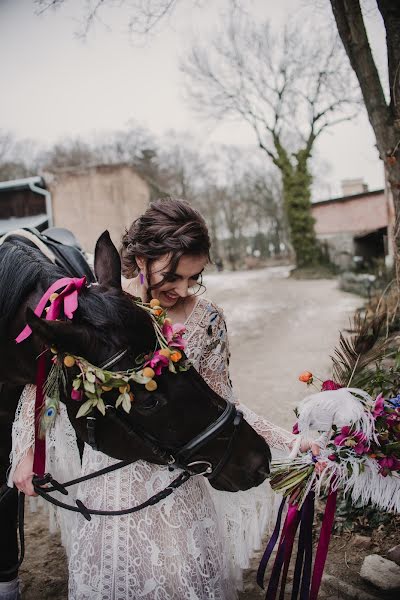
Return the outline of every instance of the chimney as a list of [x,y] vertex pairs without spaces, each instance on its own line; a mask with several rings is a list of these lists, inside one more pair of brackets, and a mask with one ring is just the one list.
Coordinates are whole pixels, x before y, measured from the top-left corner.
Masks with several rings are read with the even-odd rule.
[[362,178],[356,179],[346,179],[341,181],[342,193],[343,196],[348,196],[368,192],[368,185],[364,182]]

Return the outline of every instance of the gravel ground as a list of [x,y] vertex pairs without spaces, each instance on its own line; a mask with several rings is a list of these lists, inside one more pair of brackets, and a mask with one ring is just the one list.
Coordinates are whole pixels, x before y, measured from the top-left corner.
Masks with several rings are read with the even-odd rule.
[[[338,339],[338,332],[348,324],[348,319],[361,302],[359,298],[339,291],[335,280],[297,281],[288,278],[289,269],[281,267],[243,272],[210,274],[205,279],[208,297],[224,308],[231,340],[231,375],[238,397],[253,410],[282,426],[290,429],[294,420],[293,409],[305,392],[304,384],[300,384],[297,379],[298,374],[305,369],[310,370],[322,377],[330,375],[330,355]],[[26,557],[21,573],[24,600],[67,600],[67,572],[64,554],[57,534],[50,535],[47,530],[46,517],[39,511],[27,516],[27,542]],[[265,597],[254,584],[257,555],[245,577],[245,586],[240,600],[254,600]]]

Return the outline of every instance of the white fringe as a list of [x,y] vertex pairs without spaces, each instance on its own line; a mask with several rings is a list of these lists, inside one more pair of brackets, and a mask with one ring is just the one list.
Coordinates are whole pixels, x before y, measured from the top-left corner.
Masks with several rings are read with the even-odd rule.
[[360,471],[358,463],[353,470],[351,476],[346,478],[344,482],[344,493],[350,493],[353,504],[360,503],[364,506],[370,502],[377,507],[387,512],[391,512],[400,513],[400,478],[398,474],[384,476],[379,473],[379,464],[373,459],[366,458],[365,463],[364,471]]

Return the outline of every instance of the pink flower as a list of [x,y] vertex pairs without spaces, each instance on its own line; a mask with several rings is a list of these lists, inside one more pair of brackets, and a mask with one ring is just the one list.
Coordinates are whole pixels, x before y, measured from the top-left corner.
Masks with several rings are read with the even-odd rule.
[[366,443],[366,436],[362,432],[352,431],[351,426],[343,426],[339,435],[334,438],[334,443],[338,446],[345,446],[353,449],[356,454],[360,455],[365,453],[369,451],[369,447]]
[[164,323],[162,329],[163,336],[167,342],[169,347],[173,347],[182,350],[185,348],[186,344],[185,340],[182,337],[186,330],[185,325],[178,323],[173,325],[168,322]]
[[81,401],[83,397],[83,393],[82,390],[78,390],[72,389],[71,394],[71,398],[76,401]]
[[337,457],[335,454],[330,454],[328,457],[328,459],[332,461],[336,461]]
[[156,375],[160,375],[162,371],[163,368],[169,365],[169,359],[161,354],[160,355],[158,349],[154,354],[152,358],[144,364],[144,367],[149,366],[154,370],[155,374]]
[[381,474],[385,476],[389,474],[390,471],[399,471],[400,469],[400,460],[399,460],[394,457],[384,457],[382,458],[378,458],[377,460],[380,466],[381,471],[380,469]]
[[327,380],[323,382],[321,387],[321,391],[336,390],[341,388],[343,387],[332,380]]
[[377,396],[375,402],[373,411],[373,415],[375,418],[381,416],[385,413],[384,406],[384,399],[382,393]]
[[296,435],[299,434],[299,429],[297,421],[293,426],[292,431],[292,433]]

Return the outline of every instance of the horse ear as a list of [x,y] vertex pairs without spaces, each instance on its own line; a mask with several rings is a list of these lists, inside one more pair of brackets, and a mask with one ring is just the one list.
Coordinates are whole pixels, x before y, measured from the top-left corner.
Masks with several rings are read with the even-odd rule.
[[57,350],[71,352],[79,355],[83,354],[90,343],[90,337],[86,329],[83,327],[60,321],[47,321],[36,316],[32,309],[26,308],[26,319],[27,323],[31,328],[33,333],[43,342],[48,346],[55,346]]
[[119,254],[111,239],[108,231],[106,230],[99,238],[97,241],[95,251],[94,266],[96,277],[100,285],[107,288],[112,288],[121,289],[121,263]]

